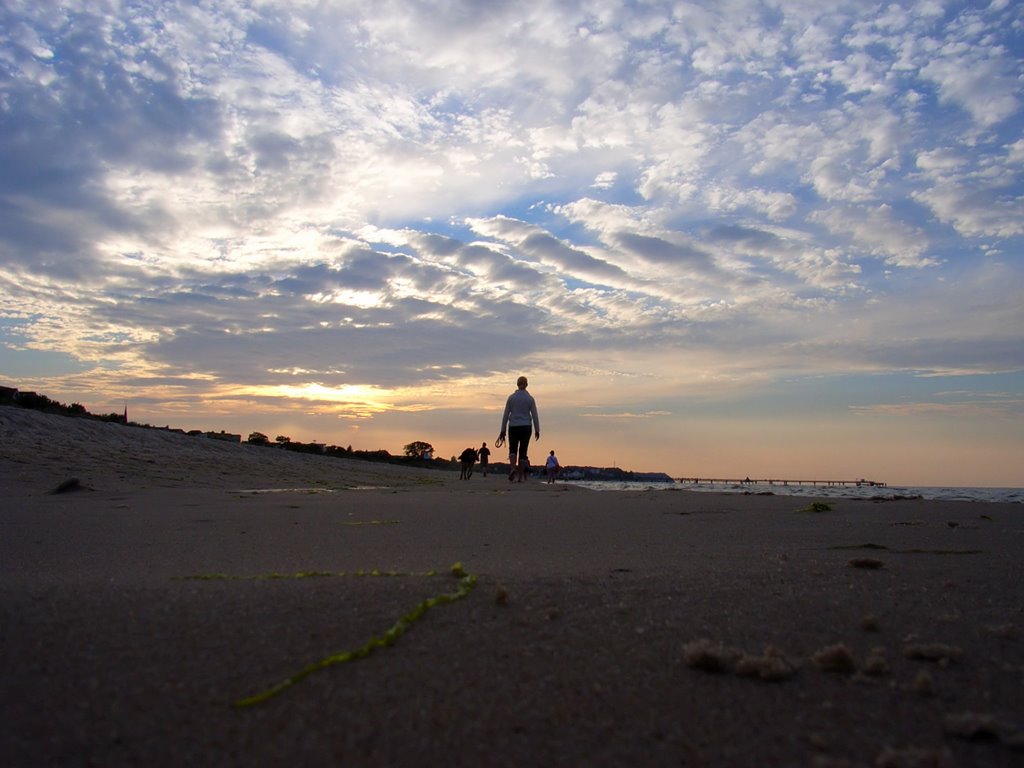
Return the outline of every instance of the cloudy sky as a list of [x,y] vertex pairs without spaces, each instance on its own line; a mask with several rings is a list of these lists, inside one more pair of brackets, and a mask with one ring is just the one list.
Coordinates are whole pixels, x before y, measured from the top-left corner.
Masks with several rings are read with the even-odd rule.
[[158,425],[250,431],[398,453],[408,441],[427,440],[448,456],[496,436],[504,399],[524,372],[541,409],[542,435],[535,462],[555,448],[563,462],[663,471],[678,475],[874,478],[902,485],[1024,485],[1024,5],[1015,2],[755,0],[214,0],[190,2],[4,0],[0,19],[0,381],[106,414],[128,405],[131,419]]

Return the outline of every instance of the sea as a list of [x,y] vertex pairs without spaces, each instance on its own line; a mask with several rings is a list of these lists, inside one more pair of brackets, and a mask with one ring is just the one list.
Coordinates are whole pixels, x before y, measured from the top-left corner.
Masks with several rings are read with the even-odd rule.
[[830,486],[824,485],[769,483],[697,483],[585,481],[564,481],[565,483],[600,491],[633,491],[656,490],[660,491],[733,493],[753,495],[768,494],[822,498],[893,499],[917,498],[930,500],[1019,503],[1024,504],[1024,488],[966,487],[871,486],[865,485]]

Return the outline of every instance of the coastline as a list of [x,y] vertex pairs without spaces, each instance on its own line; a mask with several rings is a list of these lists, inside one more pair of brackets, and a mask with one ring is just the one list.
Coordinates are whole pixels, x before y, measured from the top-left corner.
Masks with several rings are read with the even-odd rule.
[[[12,435],[10,421],[1,421],[0,477],[6,500],[0,518],[0,645],[4,650],[0,746],[10,765],[539,765],[614,765],[1011,766],[1024,749],[1023,522],[1018,504],[827,498],[829,509],[814,509],[810,499],[728,493],[598,492],[563,484],[511,483],[498,474],[460,482],[455,475],[268,451],[223,453],[217,443],[147,442],[127,452],[113,432],[81,434],[42,419]],[[252,707],[233,706],[318,663],[369,647],[373,638],[384,639],[372,652],[320,668],[273,698]],[[78,491],[51,493],[71,472],[81,480]],[[474,582],[456,599],[461,581],[454,564]]]
[[986,503],[1024,503],[1024,488],[970,487],[888,486],[840,486],[784,484],[776,483],[727,484],[705,483],[698,484],[573,481],[565,481],[571,484],[597,491],[622,491],[629,490],[678,491],[698,493],[719,493],[745,495],[774,495],[823,499],[862,499],[872,501],[887,501],[916,498],[935,501],[968,501]]

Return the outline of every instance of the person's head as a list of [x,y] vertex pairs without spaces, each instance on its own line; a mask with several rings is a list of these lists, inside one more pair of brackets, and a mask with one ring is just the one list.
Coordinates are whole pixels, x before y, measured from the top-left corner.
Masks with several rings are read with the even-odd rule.
[[554,450],[551,450],[550,453],[551,456],[554,456]]
[[528,381],[526,376],[520,376],[517,381],[517,385],[519,389],[524,389],[528,386]]
[[482,447],[486,447],[488,443],[484,442],[482,443]]

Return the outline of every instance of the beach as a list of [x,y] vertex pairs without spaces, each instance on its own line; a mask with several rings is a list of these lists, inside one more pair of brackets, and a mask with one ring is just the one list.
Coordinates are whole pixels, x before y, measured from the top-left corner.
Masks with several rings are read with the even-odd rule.
[[459,481],[458,474],[323,457],[0,407],[0,649],[0,753],[10,766],[253,765],[448,766],[1015,766],[1024,760],[1024,516],[1020,504],[827,498],[656,491],[597,492],[560,483],[511,483],[502,474]]

